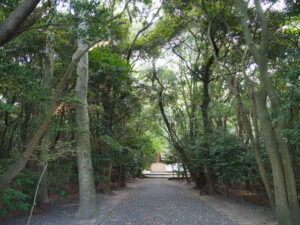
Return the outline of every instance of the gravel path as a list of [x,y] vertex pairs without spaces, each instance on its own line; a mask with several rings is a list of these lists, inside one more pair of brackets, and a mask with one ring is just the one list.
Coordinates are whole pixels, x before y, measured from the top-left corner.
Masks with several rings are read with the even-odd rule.
[[[133,185],[133,187],[120,191],[114,196],[107,196],[99,195],[99,202],[101,202],[99,212],[100,216],[92,220],[84,220],[76,218],[73,214],[78,206],[74,201],[64,205],[54,205],[44,214],[33,216],[31,225],[119,225],[152,225],[156,224],[165,225],[238,225],[238,224],[223,216],[198,199],[183,190],[171,181],[161,179],[145,179]],[[28,219],[24,217],[6,221],[0,223],[4,225],[25,225]]]
[[194,198],[190,195],[182,190],[172,182],[166,180],[150,179],[140,185],[130,194],[128,198],[119,205],[114,211],[111,218],[100,224],[111,225],[152,225],[156,224],[171,225],[238,225],[213,210],[202,202]]

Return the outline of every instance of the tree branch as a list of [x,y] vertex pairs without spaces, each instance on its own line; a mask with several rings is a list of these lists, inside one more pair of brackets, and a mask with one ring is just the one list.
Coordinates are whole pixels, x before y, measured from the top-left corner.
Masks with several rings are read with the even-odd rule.
[[41,0],[23,0],[21,3],[9,16],[0,26],[0,46],[4,45],[6,43],[12,39],[12,37],[15,37],[15,33],[26,20],[32,13],[34,11],[38,4]]
[[164,5],[161,5],[153,16],[150,22],[141,29],[138,31],[130,45],[128,51],[126,59],[129,64],[129,61],[133,51],[133,47],[136,41],[140,35],[152,25],[155,18],[156,18],[163,6]]

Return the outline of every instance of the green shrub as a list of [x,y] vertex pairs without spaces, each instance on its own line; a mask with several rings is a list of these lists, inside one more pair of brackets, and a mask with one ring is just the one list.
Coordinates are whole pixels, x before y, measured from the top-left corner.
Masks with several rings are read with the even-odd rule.
[[35,189],[38,181],[38,177],[37,172],[32,171],[28,169],[25,169],[18,174],[14,180],[13,185],[17,190],[21,190],[24,193],[30,195],[28,196],[33,196],[34,192]]
[[29,210],[30,208],[30,203],[26,202],[29,198],[29,196],[25,194],[20,192],[13,189],[6,189],[0,192],[0,194],[1,203],[0,204],[0,217],[4,217],[10,213],[14,211],[18,212],[19,213],[23,213]]

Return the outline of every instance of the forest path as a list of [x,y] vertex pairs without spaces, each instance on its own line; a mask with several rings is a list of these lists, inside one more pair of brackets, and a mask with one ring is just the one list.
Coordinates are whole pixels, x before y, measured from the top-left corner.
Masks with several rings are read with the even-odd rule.
[[[191,187],[177,182],[164,179],[144,179],[128,185],[128,187],[115,192],[116,194],[112,196],[98,195],[99,206],[99,216],[91,220],[75,218],[74,214],[78,206],[78,200],[72,199],[62,202],[56,202],[51,204],[44,213],[33,216],[30,225],[155,225],[153,224],[167,225],[249,225],[274,224],[260,220],[265,216],[258,214],[256,206],[252,205],[246,207],[243,212],[239,210],[245,207],[244,204],[238,203],[236,207],[229,201],[212,197],[208,198],[207,196],[203,198],[199,195],[198,191],[191,189]],[[25,225],[27,221],[28,217],[23,217],[2,222],[1,225]],[[252,218],[246,218],[245,213],[249,213],[253,209]],[[260,223],[254,220],[259,217]],[[229,215],[232,220],[223,215]],[[239,222],[232,222],[234,220]]]
[[129,194],[128,198],[121,203],[112,213],[111,218],[107,218],[107,221],[100,224],[119,225],[152,225],[156,224],[169,225],[237,225],[237,224],[215,211],[200,200],[193,198],[193,196],[184,191],[173,182],[165,179],[146,179],[134,189],[132,193]]

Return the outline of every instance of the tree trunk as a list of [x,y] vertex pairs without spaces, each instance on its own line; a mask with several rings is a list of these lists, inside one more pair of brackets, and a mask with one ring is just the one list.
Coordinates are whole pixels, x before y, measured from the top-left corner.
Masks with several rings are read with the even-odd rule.
[[[43,138],[41,146],[41,151],[40,155],[41,165],[40,164],[38,170],[40,177],[43,174],[39,188],[38,193],[38,202],[46,203],[49,202],[48,195],[48,184],[47,186],[48,180],[48,168],[47,166],[45,170],[43,166],[47,164],[47,160],[46,158],[49,151],[49,139],[47,133]],[[54,73],[54,51],[52,46],[53,44],[54,38],[53,33],[49,33],[47,36],[46,43],[45,55],[44,60],[44,74],[42,83],[42,87],[45,89],[47,97],[51,92],[52,82],[53,77]],[[46,101],[42,106],[42,107],[44,111],[44,115],[46,114],[49,107],[49,102]],[[54,4],[56,3],[51,3]]]
[[[202,100],[201,109],[202,114],[203,132],[203,143],[202,145],[205,152],[205,154],[209,159],[210,149],[209,137],[211,134],[211,124],[210,122],[208,113],[210,101],[209,89],[210,77],[210,67],[212,64],[213,56],[209,61],[210,63],[205,64],[205,69],[201,77],[201,79],[203,86]],[[204,167],[205,176],[206,180],[206,184],[202,191],[209,194],[210,195],[215,195],[217,192],[215,186],[215,176],[212,171],[211,166],[207,163]]]
[[289,207],[287,195],[287,190],[286,190],[284,173],[282,165],[280,156],[278,150],[274,132],[268,110],[267,111],[266,104],[266,94],[264,90],[260,91],[262,92],[254,93],[255,99],[257,106],[258,112],[258,116],[261,122],[262,131],[263,131],[266,143],[266,145],[270,159],[272,170],[274,186],[275,197],[276,213],[279,225],[292,225],[291,217]]
[[73,54],[72,59],[65,72],[64,75],[58,83],[54,93],[51,98],[49,108],[46,115],[31,140],[27,145],[25,150],[17,160],[16,162],[12,164],[9,168],[2,176],[0,180],[0,191],[7,187],[16,176],[20,173],[27,163],[30,158],[31,154],[35,151],[41,139],[44,135],[47,129],[56,110],[59,98],[60,98],[64,91],[70,78],[71,78],[75,66],[79,60],[93,45],[91,45],[85,49],[79,49]]
[[276,208],[279,225],[295,225],[299,223],[300,219],[300,213],[293,168],[288,147],[281,134],[283,129],[286,128],[286,122],[282,120],[278,120],[276,128],[273,127],[269,111],[266,105],[266,97],[269,97],[271,104],[271,110],[274,115],[276,120],[279,118],[282,105],[281,101],[273,85],[268,69],[268,50],[269,36],[268,22],[261,5],[261,1],[254,0],[255,8],[256,13],[261,25],[261,31],[259,48],[256,45],[250,31],[248,23],[249,18],[247,5],[244,1],[236,0],[237,5],[241,14],[241,22],[245,39],[251,53],[259,69],[260,93],[255,93],[255,98],[257,105],[259,119],[260,119],[264,136],[266,140],[266,146],[268,150],[271,163],[274,183]]
[[120,166],[119,176],[118,185],[120,187],[125,187],[126,185],[126,167],[124,163],[122,162]]
[[197,189],[203,186],[203,180],[206,180],[205,179],[201,170],[194,169],[192,166],[191,161],[183,146],[180,143],[177,136],[176,132],[172,127],[172,125],[169,120],[166,114],[164,106],[164,87],[157,76],[157,72],[155,68],[155,63],[153,60],[153,70],[152,72],[154,80],[156,80],[159,85],[159,90],[157,90],[159,108],[164,122],[170,139],[170,142],[179,154],[182,162],[190,173],[192,179],[195,183]]
[[[238,99],[239,98],[238,103],[242,109],[241,112],[242,117],[242,121],[244,124],[245,130],[249,140],[250,140],[253,146],[255,157],[259,172],[261,178],[265,188],[267,196],[269,200],[271,206],[275,211],[275,205],[273,193],[271,185],[268,177],[267,174],[263,160],[260,153],[260,147],[257,139],[255,139],[253,133],[250,121],[248,117],[244,106],[240,97],[239,95]],[[257,112],[252,112],[255,113]]]
[[[77,78],[75,91],[76,93],[76,97],[81,103],[76,104],[75,115],[75,119],[77,128],[75,140],[76,142],[76,149],[78,162],[79,182],[79,189],[80,205],[77,212],[77,216],[86,218],[90,218],[96,216],[97,212],[96,192],[95,189],[93,172],[91,156],[90,143],[89,123],[88,106],[87,100],[88,80],[88,53],[85,54],[78,63],[77,68]],[[82,32],[87,31],[87,26],[85,20],[79,24],[79,29],[78,48],[84,49],[87,48],[86,39],[83,34],[79,34]]]
[[[108,194],[108,195],[112,194],[111,185],[111,179],[112,163],[110,159],[106,159],[101,161],[101,178],[97,185],[97,191],[99,191],[104,194]],[[110,154],[106,152],[107,153],[101,154],[101,156],[106,158],[105,154]],[[109,156],[108,158],[110,158]]]
[[[37,196],[37,202],[46,203],[50,202],[49,201],[48,196],[48,165],[45,169],[45,167],[47,164],[47,160],[46,158],[49,150],[48,139],[45,138],[42,140],[40,158],[40,162],[38,166],[38,171],[39,177],[42,176],[38,191]],[[43,172],[44,170],[44,174]]]
[[[258,168],[259,173],[266,191],[271,207],[275,210],[275,206],[273,194],[272,192],[272,188],[268,176],[267,178],[267,174],[263,160],[260,153],[260,147],[257,138],[255,140],[253,133],[251,123],[249,118],[248,115],[249,114],[246,109],[240,95],[240,91],[237,85],[239,84],[233,86],[230,80],[226,79],[227,84],[229,88],[236,98],[238,110],[241,117],[240,120],[247,137],[250,141],[253,147],[255,155],[255,157]],[[258,132],[257,124],[253,126],[256,127],[256,132]],[[255,103],[254,99],[250,98],[252,99],[252,104],[256,104]],[[251,113],[255,114],[257,110],[252,110],[253,112]],[[252,107],[255,108],[255,106]]]
[[21,153],[24,152],[28,143],[28,141],[30,134],[30,128],[29,130],[30,125],[30,121],[33,116],[32,117],[33,112],[32,107],[32,102],[30,102],[26,99],[23,99],[21,102],[21,112],[20,131],[19,135],[20,141],[20,147]]
[[[109,146],[107,142],[103,145],[102,143],[101,149],[102,165],[101,178],[97,186],[97,190],[105,194],[112,194],[111,185],[112,177],[111,179],[112,171],[112,160],[110,154],[112,154],[111,151],[111,146]],[[113,114],[114,112],[113,105],[110,98],[111,98],[110,94],[112,87],[108,85],[108,86],[102,89],[101,98],[102,106],[104,111],[103,120],[102,118],[103,130],[103,134],[108,136],[113,137],[113,122],[114,118]]]
[[188,171],[186,165],[182,163],[182,166],[184,171],[184,175],[187,183],[190,184],[191,183],[190,178],[188,174]]

